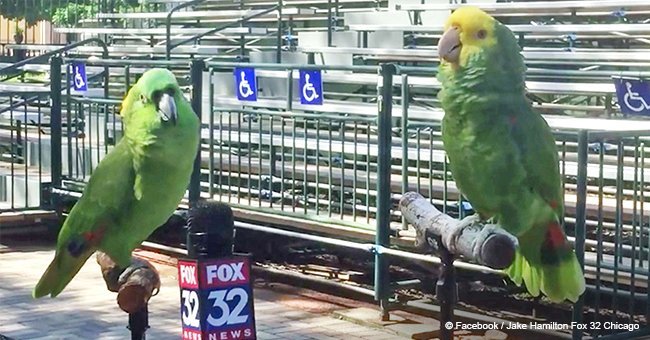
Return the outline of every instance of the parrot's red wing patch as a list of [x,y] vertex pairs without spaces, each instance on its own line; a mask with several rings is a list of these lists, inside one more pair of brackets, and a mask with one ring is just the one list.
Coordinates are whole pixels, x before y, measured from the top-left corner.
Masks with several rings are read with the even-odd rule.
[[546,233],[545,239],[545,243],[552,248],[557,249],[562,247],[566,244],[566,239],[561,227],[558,223],[554,222],[548,225],[548,229]]
[[556,222],[548,224],[544,240],[540,249],[540,254],[543,265],[556,265],[561,262],[566,255],[570,253],[570,246],[562,230],[561,225]]
[[82,234],[83,237],[88,243],[93,244],[99,243],[103,237],[105,232],[105,225],[104,227],[103,225],[96,229],[98,230],[86,232]]

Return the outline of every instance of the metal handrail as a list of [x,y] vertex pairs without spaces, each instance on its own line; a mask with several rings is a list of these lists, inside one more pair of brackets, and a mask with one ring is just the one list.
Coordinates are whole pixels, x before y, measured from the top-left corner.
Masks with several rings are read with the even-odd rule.
[[[0,75],[5,75],[12,71],[17,70],[21,67],[28,64],[34,63],[44,58],[56,55],[61,53],[89,43],[95,42],[102,47],[103,51],[102,56],[105,60],[108,56],[109,52],[106,43],[102,40],[98,38],[90,38],[82,41],[70,44],[58,49],[36,56],[21,61],[0,69]],[[41,97],[37,95],[29,98],[26,98],[21,102],[0,110],[0,114],[6,112],[20,106],[27,105]],[[93,78],[101,75],[101,73],[92,77]],[[70,87],[67,83],[65,88]]]
[[181,9],[204,2],[206,0],[193,0],[191,1],[182,3],[172,8],[168,13],[166,19],[166,59],[168,60],[170,59],[171,49],[176,46],[172,47],[170,43],[171,37],[171,22],[173,14],[174,13]]
[[188,6],[183,6],[181,5],[198,3],[205,0],[194,0],[175,7],[170,11],[167,17],[166,28],[166,59],[171,60],[171,52],[174,48],[189,42],[194,41],[208,35],[213,34],[228,28],[240,25],[260,16],[262,16],[274,11],[281,11],[281,5],[276,5],[257,13],[243,17],[233,22],[221,25],[215,28],[183,40],[174,44],[171,43],[171,16],[174,10],[177,10]]
[[102,40],[98,38],[90,38],[78,42],[67,45],[59,49],[53,50],[40,55],[29,58],[0,69],[0,75],[4,75],[21,67],[28,64],[34,63],[42,59],[50,57],[75,48],[84,45],[94,42],[101,46],[103,50],[102,57],[107,58],[109,54],[107,44]]

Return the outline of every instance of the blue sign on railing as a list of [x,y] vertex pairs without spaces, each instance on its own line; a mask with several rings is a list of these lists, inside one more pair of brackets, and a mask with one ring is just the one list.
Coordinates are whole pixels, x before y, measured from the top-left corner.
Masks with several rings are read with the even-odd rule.
[[614,80],[619,105],[623,114],[650,115],[650,82],[640,79],[615,77]]
[[87,83],[87,78],[86,73],[85,64],[80,62],[76,62],[71,64],[72,70],[72,75],[73,89],[77,91],[87,91],[88,88]]
[[322,105],[323,103],[322,78],[320,70],[305,70],[301,69],[299,72],[299,86],[300,100],[301,104],[314,105]]
[[235,68],[234,73],[237,98],[242,101],[257,101],[257,91],[255,69],[246,67],[247,68]]

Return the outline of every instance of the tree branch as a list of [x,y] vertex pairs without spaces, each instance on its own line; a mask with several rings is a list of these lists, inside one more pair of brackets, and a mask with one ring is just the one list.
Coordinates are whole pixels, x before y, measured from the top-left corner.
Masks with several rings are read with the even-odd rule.
[[96,259],[101,268],[102,274],[109,291],[117,292],[117,303],[122,310],[128,313],[134,313],[140,310],[146,306],[150,298],[157,293],[160,288],[160,279],[157,270],[146,260],[134,257],[131,258],[131,265],[126,268],[121,268],[106,254],[102,252],[97,252]]
[[477,215],[469,216],[460,221],[438,211],[426,198],[415,192],[409,192],[404,194],[399,204],[402,213],[406,220],[416,228],[416,247],[423,247],[436,248],[432,235],[440,236],[443,245],[453,254],[460,255],[476,263],[497,269],[507,268],[513,261],[517,243],[517,239],[498,226],[490,224],[485,225],[481,223]]

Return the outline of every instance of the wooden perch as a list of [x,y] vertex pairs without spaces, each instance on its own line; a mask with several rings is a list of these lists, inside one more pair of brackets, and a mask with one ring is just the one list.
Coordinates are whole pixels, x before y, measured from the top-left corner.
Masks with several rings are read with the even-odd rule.
[[117,303],[122,310],[128,313],[134,313],[145,307],[151,297],[157,294],[160,287],[160,278],[156,269],[146,260],[134,257],[131,258],[131,265],[126,268],[121,268],[106,254],[102,252],[98,252],[96,256],[97,261],[101,268],[102,274],[109,291],[117,292]]
[[462,220],[455,219],[437,210],[426,198],[415,192],[409,192],[404,194],[399,204],[402,213],[406,220],[416,228],[416,246],[420,247],[424,245],[435,248],[434,241],[430,239],[431,234],[440,236],[443,244],[451,253],[465,257],[476,263],[497,269],[507,268],[513,262],[517,242],[516,238],[498,226],[489,224],[485,225],[480,223],[477,215],[469,216]]

